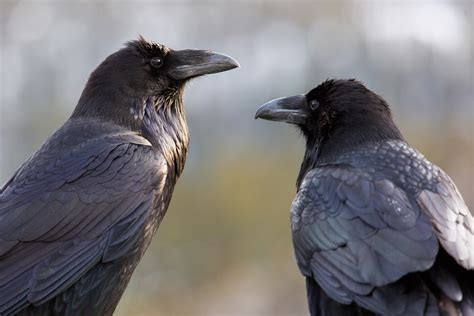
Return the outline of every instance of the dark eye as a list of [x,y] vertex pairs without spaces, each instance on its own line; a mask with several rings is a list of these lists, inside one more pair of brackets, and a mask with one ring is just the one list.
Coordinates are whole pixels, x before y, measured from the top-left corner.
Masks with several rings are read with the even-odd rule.
[[152,66],[156,68],[158,68],[162,66],[163,64],[163,59],[159,57],[155,57],[150,60],[151,67]]
[[314,111],[315,110],[319,107],[319,103],[318,101],[314,99],[315,100],[311,100],[309,104],[310,109]]

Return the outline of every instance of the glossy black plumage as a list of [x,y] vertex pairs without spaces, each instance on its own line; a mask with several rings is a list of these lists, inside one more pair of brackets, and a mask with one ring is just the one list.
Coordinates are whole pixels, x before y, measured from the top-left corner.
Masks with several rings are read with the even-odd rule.
[[[176,51],[140,38],[107,58],[92,74],[71,118],[50,137],[33,156],[26,161],[0,192],[0,315],[108,315],[112,314],[136,266],[143,255],[166,212],[176,182],[184,167],[188,144],[188,131],[184,114],[182,94],[186,80],[192,77],[234,68],[238,65],[229,57],[207,51]],[[149,62],[157,56],[165,61],[157,68]]]
[[[300,111],[295,122],[303,132],[307,140],[306,152],[298,180],[298,191],[292,205],[291,215],[293,242],[298,265],[306,280],[310,315],[473,315],[474,259],[474,220],[452,180],[440,169],[407,144],[391,119],[390,109],[384,100],[356,81],[339,80],[326,82],[311,91],[299,104],[288,105],[280,100],[263,106],[256,114],[264,118],[287,121],[284,115],[294,115],[288,121],[295,123],[294,111]],[[274,111],[278,112],[278,116],[271,116]]]

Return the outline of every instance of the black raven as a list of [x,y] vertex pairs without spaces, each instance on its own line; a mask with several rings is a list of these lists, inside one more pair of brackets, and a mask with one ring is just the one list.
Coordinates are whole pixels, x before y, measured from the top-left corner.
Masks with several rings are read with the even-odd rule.
[[183,104],[183,91],[185,84],[190,78],[233,69],[239,65],[232,57],[203,50],[174,50],[140,37],[106,58],[92,73],[72,115],[17,171],[13,177],[0,189],[0,315],[108,315],[112,314],[136,266],[143,255],[167,210],[175,184],[184,167],[188,145],[188,133]]
[[394,123],[389,106],[383,99],[356,80],[327,80],[306,94],[273,100],[260,107],[255,118],[287,122],[298,126],[306,140],[306,150],[297,181],[297,194],[292,204],[291,223],[293,241],[297,263],[306,280],[308,302],[311,315],[474,315],[474,224],[474,220],[453,181],[438,167],[428,161],[421,153],[409,146]]

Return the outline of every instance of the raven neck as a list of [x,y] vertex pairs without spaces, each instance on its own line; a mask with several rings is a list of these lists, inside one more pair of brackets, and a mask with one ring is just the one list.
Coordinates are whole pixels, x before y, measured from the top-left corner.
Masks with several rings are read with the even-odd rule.
[[301,184],[303,179],[307,172],[316,167],[318,161],[320,145],[318,140],[311,138],[307,138],[305,154],[302,162],[298,176],[296,185],[298,190],[299,190]]
[[321,165],[337,163],[340,156],[348,152],[353,151],[362,146],[372,143],[377,143],[392,140],[399,140],[404,141],[403,136],[393,122],[389,122],[384,125],[374,124],[375,123],[365,124],[362,122],[360,126],[352,126],[352,128],[341,129],[331,134],[318,138],[307,135],[306,149],[305,153],[298,177],[297,183],[298,190],[307,172]]
[[[151,142],[154,147],[163,154],[168,166],[168,176],[176,180],[181,174],[184,168],[186,159],[189,142],[189,132],[186,120],[182,97],[182,92],[172,96],[168,95],[159,97],[153,102],[145,102],[142,121],[141,134]],[[140,114],[138,119],[141,119]]]
[[108,97],[102,93],[95,96],[84,93],[70,118],[94,118],[103,122],[115,124],[137,133],[148,139],[155,149],[161,152],[168,165],[168,176],[177,179],[183,171],[186,158],[189,140],[188,127],[186,121],[182,97],[183,93],[183,87],[175,87],[164,90],[159,96],[133,97],[123,95]]

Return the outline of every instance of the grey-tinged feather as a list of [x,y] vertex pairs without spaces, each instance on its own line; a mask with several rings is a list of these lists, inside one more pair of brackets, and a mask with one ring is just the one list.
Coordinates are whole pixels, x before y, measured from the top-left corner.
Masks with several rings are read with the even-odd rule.
[[436,234],[443,248],[462,266],[467,269],[474,269],[474,219],[472,215],[469,211],[462,197],[454,184],[448,176],[443,171],[439,170],[441,176],[436,188],[437,192],[426,189],[421,191],[417,197],[417,201],[426,215],[430,218]]

